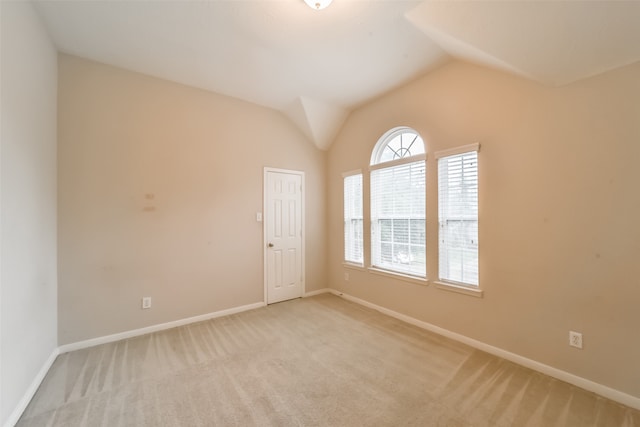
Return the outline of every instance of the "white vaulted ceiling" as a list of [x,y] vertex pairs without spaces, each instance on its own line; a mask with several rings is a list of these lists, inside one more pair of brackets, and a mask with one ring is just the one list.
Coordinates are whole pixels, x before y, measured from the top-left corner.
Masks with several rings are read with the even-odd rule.
[[562,85],[632,63],[640,60],[640,1],[574,1],[425,2],[408,13],[406,17],[453,56],[505,69],[550,85]]
[[35,3],[56,45],[60,51],[249,101],[281,111],[321,149],[328,148],[351,109],[428,72],[454,57],[506,70],[549,84],[564,84],[640,60],[640,1],[504,1],[500,2],[468,1],[336,0],[323,11],[313,11],[302,0],[118,1],[66,1],[48,0]]

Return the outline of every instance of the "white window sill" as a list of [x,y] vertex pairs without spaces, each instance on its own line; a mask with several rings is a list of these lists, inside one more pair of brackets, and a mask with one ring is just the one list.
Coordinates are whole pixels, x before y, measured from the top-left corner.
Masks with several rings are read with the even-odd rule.
[[343,261],[342,266],[343,264],[343,267],[351,269],[360,270],[364,271],[365,269],[364,265],[345,261]]
[[409,275],[404,274],[387,270],[380,269],[375,267],[369,267],[368,271],[373,274],[389,277],[411,283],[427,286],[429,283],[427,279]]
[[483,292],[481,289],[474,287],[444,282],[436,281],[435,284],[436,288],[458,293],[459,293],[476,297],[481,298],[483,297]]

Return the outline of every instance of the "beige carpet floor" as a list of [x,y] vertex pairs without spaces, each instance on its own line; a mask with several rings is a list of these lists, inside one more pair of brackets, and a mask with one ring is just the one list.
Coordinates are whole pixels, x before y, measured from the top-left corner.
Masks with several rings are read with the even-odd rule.
[[286,302],[238,314],[60,355],[19,422],[19,426],[403,426],[640,426],[640,412],[578,388],[336,297],[327,294]]

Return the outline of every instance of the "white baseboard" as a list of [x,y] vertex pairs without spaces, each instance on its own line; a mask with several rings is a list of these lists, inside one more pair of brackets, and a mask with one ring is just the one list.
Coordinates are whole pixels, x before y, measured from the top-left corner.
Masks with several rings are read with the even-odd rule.
[[32,382],[27,389],[24,394],[8,418],[5,422],[4,427],[13,427],[17,423],[41,384],[56,358],[60,354],[58,348],[54,348],[54,349],[41,368]]
[[310,297],[322,294],[331,292],[332,291],[328,288],[325,288],[317,290],[314,291],[306,292],[303,297],[306,298],[306,297]]
[[218,311],[201,315],[178,320],[114,334],[95,338],[77,342],[63,345],[58,348],[60,354],[104,344],[151,333],[211,319],[221,317],[246,311],[266,306],[265,302],[259,302],[246,305]]
[[571,384],[627,406],[640,410],[640,398],[631,395],[570,373],[505,350],[431,324],[397,312],[330,288],[331,293],[351,301],[421,328],[449,338],[531,369]]
[[[463,343],[478,349],[550,376],[574,385],[630,407],[640,410],[640,398],[628,394],[567,372],[519,355],[411,317],[333,289],[326,288],[305,293],[305,297],[313,296],[328,292],[395,318],[413,325]],[[54,349],[5,423],[3,427],[13,427],[19,420],[58,355],[68,352],[176,327],[259,308],[265,306],[264,301],[251,304],[192,317],[129,331],[64,345]]]
[[163,330],[220,317],[238,313],[262,307],[266,305],[263,301],[251,304],[219,311],[147,327],[73,343],[60,346],[55,348],[36,376],[20,401],[4,424],[4,427],[13,427],[18,421],[39,387],[52,365],[58,355],[72,351],[121,340]]

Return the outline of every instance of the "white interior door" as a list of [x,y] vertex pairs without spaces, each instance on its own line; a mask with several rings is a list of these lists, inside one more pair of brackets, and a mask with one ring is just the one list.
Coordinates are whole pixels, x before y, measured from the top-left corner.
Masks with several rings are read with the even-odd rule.
[[266,302],[270,304],[303,296],[304,278],[304,256],[303,237],[304,233],[303,216],[303,205],[304,177],[303,172],[278,170],[265,168],[265,249],[265,282]]

